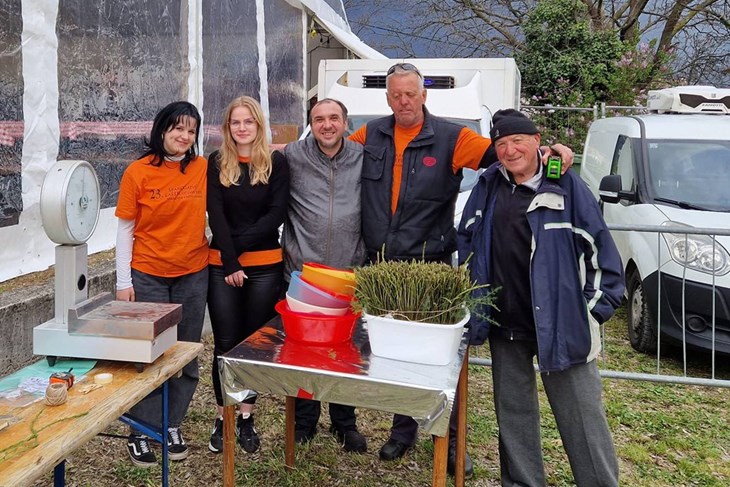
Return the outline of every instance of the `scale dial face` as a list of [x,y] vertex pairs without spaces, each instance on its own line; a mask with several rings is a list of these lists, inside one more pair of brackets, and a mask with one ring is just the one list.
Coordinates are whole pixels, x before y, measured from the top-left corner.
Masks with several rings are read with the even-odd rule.
[[91,164],[85,161],[73,161],[63,160],[53,165],[47,174],[42,185],[40,207],[43,226],[46,233],[51,240],[59,244],[67,244],[74,245],[81,244],[89,239],[97,225],[100,208],[100,188],[96,174]]

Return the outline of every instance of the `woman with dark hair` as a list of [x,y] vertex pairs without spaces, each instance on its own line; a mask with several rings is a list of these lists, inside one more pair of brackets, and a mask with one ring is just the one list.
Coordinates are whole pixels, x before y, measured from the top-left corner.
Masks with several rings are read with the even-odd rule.
[[[208,449],[216,454],[222,451],[222,419],[223,405],[218,366],[218,356],[227,352],[275,316],[274,306],[280,294],[283,277],[283,261],[278,229],[283,224],[289,196],[289,170],[283,155],[278,152],[271,153],[267,142],[266,123],[260,104],[252,97],[242,96],[232,101],[226,109],[222,126],[223,142],[221,149],[211,154],[207,182],[208,186],[207,205],[210,226],[213,236],[210,246],[208,304],[214,339],[214,353],[212,375],[218,411]],[[259,449],[260,442],[252,416],[256,395],[253,390],[247,396],[239,406],[236,427],[238,443],[246,452],[253,453]]]
[[[125,171],[121,180],[116,215],[119,219],[116,251],[117,299],[125,301],[176,303],[183,305],[182,319],[178,326],[178,341],[200,342],[205,310],[208,275],[208,243],[205,235],[206,217],[206,183],[207,161],[195,153],[201,120],[199,112],[194,105],[181,101],[168,104],[155,117],[147,145],[148,149],[139,160],[132,162]],[[186,413],[199,379],[198,364],[196,359],[183,368],[181,377],[169,380],[169,426],[167,436],[169,459],[182,460],[188,456],[188,449],[180,430],[180,425]],[[149,468],[157,463],[147,437],[132,429],[128,442],[129,455],[134,465]],[[133,416],[153,425],[161,424],[161,400],[159,394],[148,396],[129,411]]]

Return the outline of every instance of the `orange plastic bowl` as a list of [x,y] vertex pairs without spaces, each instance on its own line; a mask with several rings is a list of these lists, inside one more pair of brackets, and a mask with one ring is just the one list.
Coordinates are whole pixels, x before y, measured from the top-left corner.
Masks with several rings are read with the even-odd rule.
[[309,262],[303,264],[302,273],[302,278],[307,282],[327,291],[343,295],[350,296],[354,295],[355,279],[355,275],[353,271],[349,270],[337,269],[318,263]]
[[357,319],[361,316],[350,311],[342,316],[333,316],[296,312],[291,310],[285,300],[280,300],[275,307],[276,311],[281,315],[284,331],[287,338],[305,343],[324,344],[342,343],[351,340]]

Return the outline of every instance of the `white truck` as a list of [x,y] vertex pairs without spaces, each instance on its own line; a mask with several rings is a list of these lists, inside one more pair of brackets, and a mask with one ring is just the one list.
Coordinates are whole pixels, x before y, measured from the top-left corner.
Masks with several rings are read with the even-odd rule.
[[655,233],[632,231],[614,231],[613,235],[625,266],[628,297],[628,333],[632,346],[639,351],[654,352],[658,344],[658,334],[675,342],[685,342],[689,347],[730,354],[730,238],[721,235],[714,238],[700,229],[730,229],[730,89],[693,86],[653,91],[649,93],[648,114],[600,119],[592,123],[587,136],[580,174],[602,204],[605,219],[608,224],[648,226],[685,229],[703,233]]
[[[343,102],[348,109],[349,131],[353,132],[369,120],[391,114],[386,99],[385,81],[387,70],[394,64],[403,62],[415,65],[424,76],[424,85],[428,91],[426,106],[432,114],[449,119],[467,126],[478,133],[488,136],[492,114],[498,110],[508,108],[520,108],[521,75],[513,58],[464,58],[418,59],[380,59],[322,60],[319,65],[317,99],[333,98]],[[470,189],[477,183],[477,173],[467,168],[463,173],[460,195],[456,205],[458,221]]]
[[426,106],[434,115],[456,120],[483,134],[488,134],[492,114],[501,108],[519,108],[521,84],[520,73],[513,58],[484,58],[450,59],[369,59],[347,60],[322,60],[319,66],[317,95],[319,100],[326,97],[341,100],[348,107],[351,130],[355,130],[368,120],[390,114],[385,95],[385,80],[387,70],[396,63],[405,62],[415,65],[424,76],[424,84],[428,91]]

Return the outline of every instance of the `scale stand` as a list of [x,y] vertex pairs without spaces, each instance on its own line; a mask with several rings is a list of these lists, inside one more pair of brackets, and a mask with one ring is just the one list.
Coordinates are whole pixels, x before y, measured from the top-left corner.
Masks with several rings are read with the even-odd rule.
[[88,248],[86,242],[95,229],[99,214],[99,184],[92,166],[87,161],[59,161],[51,167],[44,180],[41,192],[41,213],[44,229],[51,240],[59,244],[55,250],[55,293],[54,318],[33,328],[33,353],[46,356],[51,367],[59,357],[112,360],[134,362],[140,372],[146,363],[151,363],[177,342],[177,325],[182,319],[182,304],[113,301],[111,293],[103,293],[88,300]]

